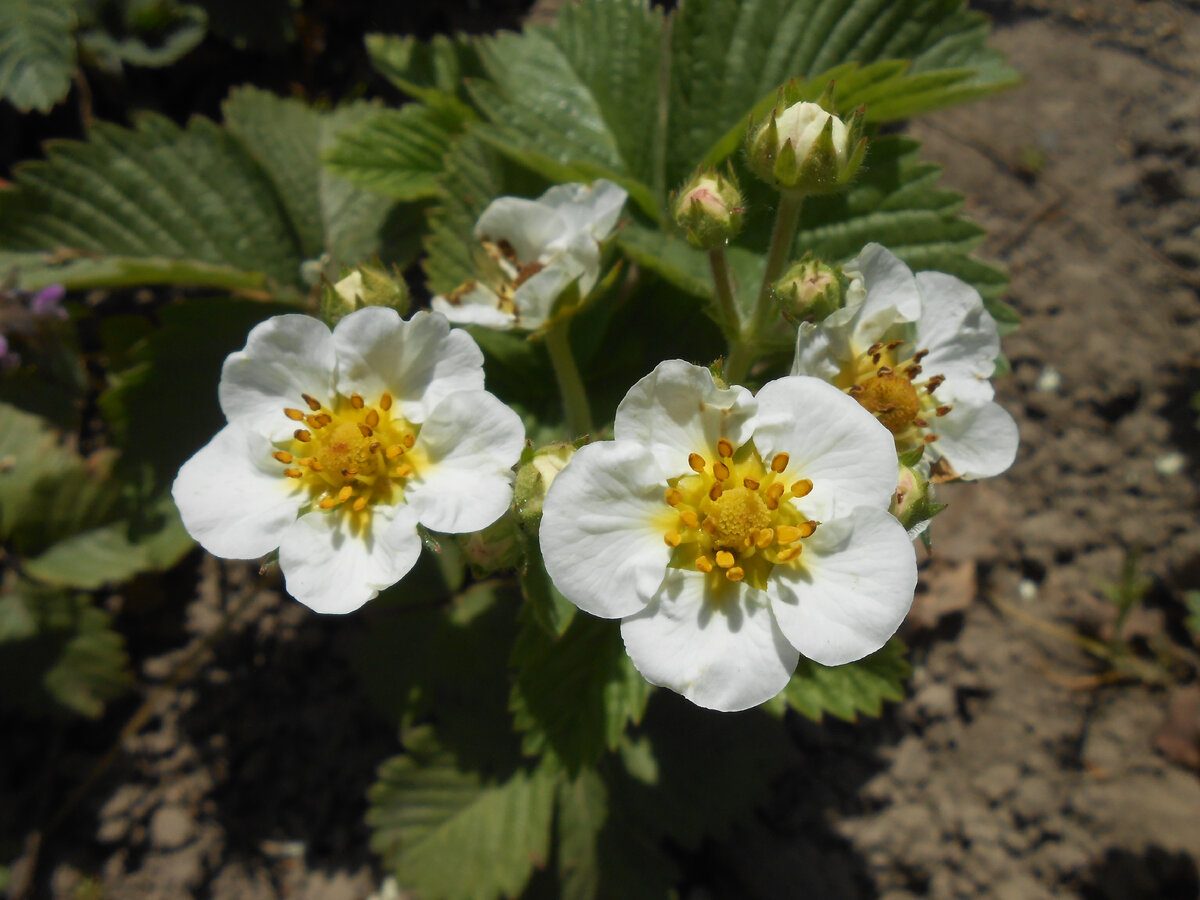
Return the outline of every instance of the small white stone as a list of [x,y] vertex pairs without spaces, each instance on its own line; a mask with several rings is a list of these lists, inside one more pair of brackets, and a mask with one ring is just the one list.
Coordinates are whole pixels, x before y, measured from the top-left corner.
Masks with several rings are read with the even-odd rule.
[[1037,378],[1034,384],[1034,389],[1039,392],[1048,393],[1056,392],[1060,388],[1062,381],[1060,373],[1052,367],[1046,367]]
[[1184,468],[1187,462],[1187,457],[1182,453],[1173,451],[1156,458],[1154,465],[1159,475],[1167,477],[1180,473]]
[[1038,594],[1038,587],[1037,583],[1030,579],[1023,579],[1019,582],[1017,590],[1018,595],[1022,601],[1030,602],[1036,598]]

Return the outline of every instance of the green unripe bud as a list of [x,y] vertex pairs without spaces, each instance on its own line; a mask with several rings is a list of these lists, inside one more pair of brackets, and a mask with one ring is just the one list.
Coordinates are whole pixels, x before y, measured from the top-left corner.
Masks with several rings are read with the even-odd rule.
[[544,499],[549,488],[557,474],[562,471],[576,451],[576,445],[569,443],[554,443],[540,448],[521,463],[518,469],[514,487],[514,505],[522,522],[531,525],[540,521]]
[[481,531],[455,536],[477,577],[481,577],[499,570],[517,568],[525,558],[519,525],[511,514],[505,515]]
[[410,297],[407,285],[399,271],[394,268],[390,271],[376,259],[371,263],[364,264],[345,273],[340,280],[332,284],[326,282],[323,289],[320,309],[321,317],[331,327],[339,320],[352,312],[367,306],[383,306],[395,309],[403,316],[410,309]]
[[744,199],[735,178],[712,169],[699,171],[678,194],[672,197],[672,206],[675,220],[686,232],[689,242],[702,249],[709,250],[725,244],[739,233],[743,225]]
[[[763,122],[749,129],[746,147],[748,163],[758,176],[781,191],[795,191],[806,195],[836,193],[845,189],[857,171],[866,152],[866,140],[862,136],[864,108],[858,109],[847,123],[826,110],[821,104],[797,99],[799,90],[792,82],[780,91],[776,107]],[[821,99],[828,104],[832,96],[831,88]]]
[[790,322],[804,321],[819,322],[844,305],[846,292],[850,282],[839,267],[827,265],[819,260],[807,257],[788,269],[780,279],[773,284],[772,289],[783,314]]

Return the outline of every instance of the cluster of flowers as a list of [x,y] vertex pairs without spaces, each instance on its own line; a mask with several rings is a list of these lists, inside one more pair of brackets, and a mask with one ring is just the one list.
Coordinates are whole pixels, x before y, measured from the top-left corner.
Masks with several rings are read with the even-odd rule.
[[[612,439],[585,444],[557,474],[544,497],[539,539],[547,571],[560,592],[587,613],[618,620],[628,653],[643,676],[709,708],[734,711],[762,703],[783,689],[802,655],[828,666],[851,662],[878,650],[897,629],[912,603],[917,576],[912,534],[896,516],[902,465],[916,481],[994,476],[1012,464],[1018,443],[1015,422],[995,403],[989,379],[1000,351],[996,326],[975,289],[948,274],[912,272],[888,250],[873,244],[844,268],[845,296],[822,320],[799,325],[792,373],[752,392],[682,360],[666,360],[631,388],[616,412]],[[420,530],[464,534],[482,529],[511,511],[513,472],[525,443],[521,418],[484,388],[483,356],[471,337],[451,322],[536,332],[553,317],[556,300],[573,284],[585,296],[599,278],[602,243],[617,225],[626,193],[612,183],[555,186],[537,201],[501,197],[482,214],[475,232],[490,262],[485,273],[406,321],[392,309],[368,306],[343,317],[331,331],[317,319],[291,314],[270,319],[251,331],[245,349],[226,359],[218,392],[228,425],[182,468],[173,490],[189,533],[216,556],[252,559],[276,549],[289,593],[321,613],[351,612],[408,573],[421,551]]]

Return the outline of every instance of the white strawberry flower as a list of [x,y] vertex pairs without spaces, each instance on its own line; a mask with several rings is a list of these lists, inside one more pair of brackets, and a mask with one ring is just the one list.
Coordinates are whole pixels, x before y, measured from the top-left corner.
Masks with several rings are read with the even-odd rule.
[[598,280],[601,262],[601,244],[615,228],[628,193],[612,182],[600,179],[589,186],[576,183],[556,185],[536,200],[514,197],[499,197],[484,210],[475,226],[475,237],[482,242],[490,272],[446,295],[433,297],[432,308],[457,324],[474,324],[505,330],[538,331],[550,317],[556,300],[573,283],[577,283],[580,297],[586,297]]
[[707,369],[671,359],[633,386],[617,409],[614,440],[583,446],[555,479],[545,500],[540,539],[546,567],[556,587],[581,609],[601,617],[621,619],[621,632],[632,661],[648,681],[676,690],[698,705],[730,712],[760,704],[784,689],[801,654],[827,666],[851,662],[878,650],[896,630],[912,602],[916,579],[915,553],[902,525],[886,511],[897,482],[897,463],[890,434],[846,395],[816,378],[788,377],[766,384],[755,397],[743,387],[719,388]]
[[407,322],[389,308],[367,307],[344,317],[331,332],[321,321],[301,314],[268,318],[249,333],[245,348],[225,359],[218,395],[228,424],[181,468],[172,491],[186,529],[207,551],[224,558],[255,559],[277,548],[288,593],[319,613],[350,613],[404,576],[416,562],[422,547],[418,524],[437,532],[473,532],[501,517],[511,502],[511,473],[523,446],[524,430],[518,415],[485,390],[482,354],[470,336],[435,314],[419,312]]
[[817,376],[848,392],[893,433],[898,452],[904,452],[925,445],[925,462],[940,460],[946,476],[973,479],[995,476],[1006,470],[1014,461],[1019,440],[1017,425],[1010,414],[993,401],[994,392],[989,380],[1001,350],[997,327],[976,290],[958,278],[939,272],[913,273],[900,259],[878,244],[870,244],[846,269],[854,274],[848,305],[817,324],[803,323],[798,332],[792,374]]

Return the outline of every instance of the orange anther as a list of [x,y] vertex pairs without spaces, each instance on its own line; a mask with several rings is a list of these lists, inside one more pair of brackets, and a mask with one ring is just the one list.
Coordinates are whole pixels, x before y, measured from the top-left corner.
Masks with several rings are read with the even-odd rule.
[[349,485],[344,485],[339,491],[337,497],[339,502],[346,502],[353,494],[353,488]]
[[385,451],[385,457],[391,461],[404,453],[404,448],[400,445],[390,445]]
[[700,526],[702,530],[711,535],[715,533],[717,527],[715,519],[709,515],[702,522]]
[[745,573],[741,567],[733,567],[726,570],[725,577],[732,582],[738,582],[744,579]]
[[714,477],[719,481],[723,482],[730,477],[730,471],[728,467],[725,463],[719,461],[714,463],[713,470]]
[[416,436],[410,433],[405,435],[402,439],[402,443],[406,448],[411,449],[415,444],[416,440]]
[[791,489],[792,494],[798,497],[803,497],[808,495],[813,489],[813,484],[811,480],[807,479],[801,479],[792,484]]
[[777,560],[780,562],[787,562],[799,556],[803,550],[802,545],[797,545],[781,550],[777,555]]
[[365,437],[372,437],[374,433],[371,427],[363,423],[359,423],[357,427],[361,434]]
[[790,544],[798,540],[802,537],[801,529],[795,526],[787,525],[781,525],[776,530],[776,535],[777,539],[780,544]]
[[298,429],[293,432],[295,440],[303,442],[307,442],[311,441],[312,437],[311,433],[304,429]]
[[895,350],[903,344],[903,340],[894,340],[887,343],[885,347],[889,350]]
[[284,470],[285,477],[294,478],[300,478],[303,474],[301,469],[295,468],[289,468]]
[[677,532],[669,531],[664,536],[664,540],[667,545],[673,548],[679,546],[682,541],[681,537]]
[[775,455],[771,462],[771,470],[776,473],[780,473],[784,472],[790,461],[789,453],[782,452]]
[[914,378],[922,372],[922,366],[918,365],[911,365],[905,369],[905,374],[910,380]]
[[722,485],[718,482],[714,482],[708,494],[709,498],[714,501],[718,500],[723,493]]
[[379,441],[375,441],[368,445],[368,449],[369,453],[373,454],[377,452],[381,449],[382,445]]
[[919,428],[925,428],[929,427],[929,423],[926,419],[919,417],[915,417],[912,424]]
[[728,569],[734,565],[736,561],[732,553],[725,550],[719,550],[715,555],[715,559],[718,566]]
[[276,460],[284,464],[288,464],[292,463],[294,458],[292,454],[285,451],[275,451],[272,455]]
[[878,353],[884,346],[883,342],[876,342],[869,347],[866,351],[868,355],[874,355]]
[[295,421],[299,421],[304,418],[304,414],[301,410],[292,408],[285,408],[284,412],[287,417]]
[[302,394],[301,396],[312,411],[317,412],[321,407],[321,403],[309,394]]
[[924,442],[928,444],[936,441],[940,436],[936,434],[928,434],[923,437]]
[[337,505],[337,501],[331,497],[326,497],[320,501],[319,506],[322,509],[330,509]]
[[876,374],[880,377],[885,377],[889,376],[893,374],[893,369],[889,366],[884,365],[879,367]]
[[952,408],[950,405],[943,405],[936,408],[936,415],[939,417],[944,416],[950,412]]
[[760,486],[760,482],[750,477],[743,477],[743,485],[747,490],[756,491]]
[[819,523],[813,520],[809,520],[798,525],[799,537],[806,538],[812,535],[815,531]]
[[697,528],[699,525],[699,519],[697,513],[693,510],[688,509],[680,513],[680,518],[684,525],[691,528]]
[[913,354],[912,359],[914,363],[918,363],[928,355],[930,351],[927,349],[923,349]]
[[398,467],[396,471],[396,475],[402,478],[407,478],[411,476],[414,471],[411,465],[406,463]]
[[332,416],[326,413],[321,413],[316,416],[317,421],[319,422],[321,427],[328,425],[332,422]]
[[733,456],[734,450],[732,443],[728,440],[724,438],[718,439],[717,447],[718,453],[721,458],[729,459]]
[[361,395],[357,393],[351,395],[350,401],[353,408],[360,409],[364,407],[364,401]]
[[377,427],[380,419],[378,412],[372,408],[368,412],[365,418],[366,424],[372,428]]
[[[765,491],[768,501],[773,501],[777,505],[785,492],[785,486],[780,482],[774,482]],[[767,503],[772,509],[777,508]]]
[[775,530],[769,527],[760,530],[755,537],[755,545],[760,549],[765,549],[772,543],[775,537]]
[[701,572],[706,574],[712,571],[714,567],[713,562],[705,556],[698,556],[695,562],[696,568]]
[[694,471],[698,473],[704,470],[706,463],[703,457],[699,453],[694,453],[689,454],[688,461],[689,465]]
[[385,392],[381,396],[379,403],[380,407],[385,411],[390,410],[393,402],[393,399],[390,393]]
[[683,492],[675,488],[668,488],[664,496],[665,501],[669,506],[674,507],[678,506],[683,501]]
[[352,507],[355,512],[361,511],[367,506],[367,498],[360,495],[354,502]]
[[324,468],[321,463],[314,458],[308,458],[307,465],[315,472],[320,472],[324,470]]

